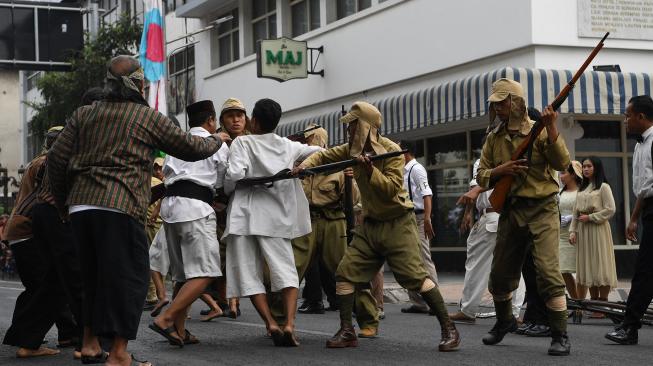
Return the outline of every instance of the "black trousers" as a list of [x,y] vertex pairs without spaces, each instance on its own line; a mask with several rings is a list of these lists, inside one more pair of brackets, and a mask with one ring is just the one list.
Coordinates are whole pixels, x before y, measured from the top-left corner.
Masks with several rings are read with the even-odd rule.
[[326,266],[321,263],[320,259],[316,257],[306,270],[305,277],[305,286],[302,293],[302,297],[309,302],[322,302],[322,289],[327,297],[329,304],[334,305],[336,301],[335,286],[335,274],[328,271]]
[[[18,274],[25,289],[17,298],[11,324],[4,337],[3,344],[31,349],[38,349],[47,333],[58,319],[63,326],[67,323],[64,319],[60,319],[67,309],[65,296],[61,289],[53,262],[48,256],[43,244],[33,239],[14,244],[11,248],[16,261]],[[75,333],[68,329],[62,329],[60,339],[67,333]]]
[[71,214],[71,220],[74,236],[79,249],[82,273],[84,298],[82,311],[83,325],[90,327],[94,335],[111,338],[120,337],[129,340],[135,340],[147,292],[149,277],[149,256],[144,224],[128,215],[104,210],[87,210]]
[[58,211],[54,206],[46,203],[41,203],[34,206],[32,213],[32,219],[34,238],[45,246],[46,252],[52,260],[59,281],[60,289],[65,296],[69,309],[66,313],[68,315],[72,314],[74,321],[75,331],[73,335],[81,340],[83,336],[82,315],[82,300],[83,296],[82,277],[79,255],[70,224],[62,222],[59,216]]
[[529,248],[526,252],[522,273],[524,279],[526,290],[525,301],[526,299],[527,307],[523,317],[524,322],[528,323],[532,323],[540,325],[548,325],[548,321],[545,303],[537,289],[536,270],[531,248]]
[[641,319],[653,299],[653,204],[649,203],[644,208],[641,221],[642,225],[642,235],[636,263],[635,272],[631,285],[631,288],[627,302],[627,308],[624,319],[623,325],[630,326],[641,327]]

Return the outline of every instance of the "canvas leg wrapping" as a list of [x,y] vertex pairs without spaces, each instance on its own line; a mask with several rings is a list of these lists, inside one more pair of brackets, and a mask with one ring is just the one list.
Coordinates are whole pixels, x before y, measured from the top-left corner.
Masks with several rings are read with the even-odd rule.
[[427,277],[422,285],[420,293],[425,302],[429,305],[430,309],[434,312],[442,328],[443,327],[450,322],[448,315],[448,312],[441,294],[434,282]]
[[424,293],[436,287],[436,285],[430,278],[426,278],[424,281],[420,290],[420,293]]
[[554,311],[566,311],[567,309],[566,298],[563,296],[557,296],[551,298],[546,302],[546,306],[549,310]]
[[336,282],[336,294],[339,295],[346,295],[353,294],[355,290],[355,288],[353,284],[349,282]]
[[561,335],[566,334],[567,328],[567,322],[568,316],[566,304],[566,300],[564,296],[557,296],[549,299],[546,303],[547,311],[547,315],[551,329],[551,333],[553,337]]

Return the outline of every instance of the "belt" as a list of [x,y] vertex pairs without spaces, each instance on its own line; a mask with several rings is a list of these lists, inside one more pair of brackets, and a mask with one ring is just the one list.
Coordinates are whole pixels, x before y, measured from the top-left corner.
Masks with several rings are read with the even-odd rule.
[[480,211],[480,215],[482,216],[488,213],[492,213],[497,211],[496,210],[492,208],[485,208]]
[[422,209],[415,209],[414,212],[416,215],[423,214],[425,211]]
[[188,180],[182,180],[174,183],[166,187],[165,197],[170,197],[175,196],[188,198],[195,199],[211,204],[213,200],[213,191],[208,187],[202,186],[198,184]]

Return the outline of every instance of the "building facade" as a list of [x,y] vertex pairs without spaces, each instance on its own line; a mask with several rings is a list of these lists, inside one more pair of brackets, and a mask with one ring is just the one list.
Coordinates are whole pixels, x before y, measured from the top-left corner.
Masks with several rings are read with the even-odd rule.
[[[579,159],[592,155],[600,156],[606,167],[617,205],[617,213],[611,221],[620,274],[625,274],[637,246],[625,240],[623,234],[634,202],[630,177],[634,138],[626,134],[622,116],[629,97],[651,93],[650,61],[653,39],[646,27],[651,23],[650,0],[638,5],[628,1],[556,0],[456,1],[396,0],[190,0],[176,9],[176,17],[197,20],[202,28],[220,19],[230,19],[195,37],[193,73],[196,99],[212,99],[217,106],[229,97],[241,98],[249,109],[259,98],[270,97],[280,102],[285,113],[277,132],[283,135],[298,131],[310,122],[318,122],[328,129],[332,145],[344,140],[344,132],[337,120],[343,104],[347,109],[355,100],[366,100],[378,106],[384,118],[383,133],[391,138],[418,140],[420,149],[418,158],[426,167],[437,198],[436,237],[432,242],[434,258],[441,269],[460,270],[465,257],[465,236],[458,232],[461,210],[454,202],[467,189],[473,163],[479,156],[482,136],[488,124],[486,97],[492,82],[501,77],[515,78],[524,84],[529,105],[540,109],[550,102],[584,60],[606,30],[613,30],[613,35],[592,65],[619,65],[622,72],[586,72],[566,104],[562,106],[559,124],[572,156]],[[315,66],[325,71],[324,75],[280,83],[274,80],[257,78],[256,45],[258,40],[285,37],[308,42],[309,47],[325,47]]]

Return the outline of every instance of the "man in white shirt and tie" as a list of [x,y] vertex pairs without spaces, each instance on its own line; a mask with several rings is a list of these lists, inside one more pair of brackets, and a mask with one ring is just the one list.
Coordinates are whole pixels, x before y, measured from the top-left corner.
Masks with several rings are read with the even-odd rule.
[[[432,206],[432,198],[433,194],[428,182],[428,178],[425,168],[415,159],[416,149],[416,144],[412,141],[401,141],[400,146],[403,150],[409,150],[404,155],[405,160],[404,173],[404,188],[409,192],[409,196],[413,203],[420,240],[420,251],[424,267],[432,281],[437,284],[437,274],[436,269],[431,257],[430,241],[435,235],[431,220]],[[412,304],[408,307],[400,309],[404,313],[429,313],[429,308],[418,292],[412,291],[408,291],[409,297]]]
[[[639,248],[634,277],[632,281],[623,322],[604,337],[614,342],[626,345],[633,345],[638,343],[638,330],[641,326],[641,319],[653,299],[653,101],[650,96],[635,96],[630,100],[625,112],[625,121],[627,132],[641,136],[634,150],[633,159],[633,191],[637,199],[626,233],[628,241],[639,242]],[[640,241],[636,236],[638,221],[641,217],[642,236]]]

